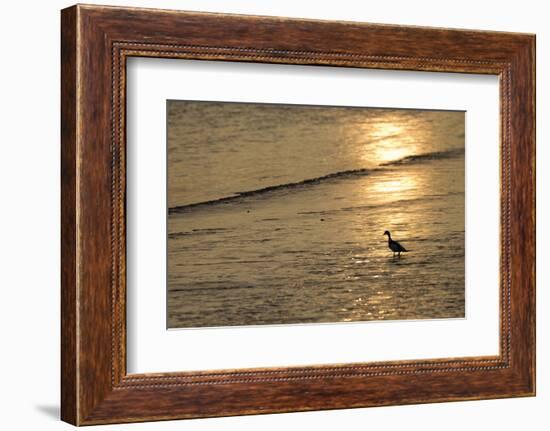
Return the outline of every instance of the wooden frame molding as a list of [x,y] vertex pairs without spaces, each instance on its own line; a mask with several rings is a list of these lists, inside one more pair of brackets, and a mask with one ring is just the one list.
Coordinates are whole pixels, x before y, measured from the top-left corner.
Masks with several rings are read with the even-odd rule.
[[[244,16],[160,10],[77,5],[62,11],[61,45],[62,51],[62,149],[62,296],[62,378],[61,419],[77,425],[374,406],[535,395],[535,35]],[[500,76],[501,171],[500,355],[492,357],[441,358],[433,360],[342,364],[336,365],[127,375],[126,368],[125,156],[126,148],[126,60],[130,56],[351,67],[492,74]]]

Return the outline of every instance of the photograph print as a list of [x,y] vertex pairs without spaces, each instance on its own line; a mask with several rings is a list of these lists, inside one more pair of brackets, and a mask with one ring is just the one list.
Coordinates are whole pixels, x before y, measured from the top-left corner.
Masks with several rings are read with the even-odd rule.
[[167,100],[167,328],[185,328],[465,318],[465,111]]

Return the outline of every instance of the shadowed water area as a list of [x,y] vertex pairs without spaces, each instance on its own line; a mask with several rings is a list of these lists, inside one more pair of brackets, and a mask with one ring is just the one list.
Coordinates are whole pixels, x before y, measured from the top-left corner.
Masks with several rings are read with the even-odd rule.
[[[464,318],[465,303],[464,244],[464,112],[205,102],[168,101],[168,328],[274,324],[446,318]],[[410,251],[394,259],[383,231],[390,230],[393,238]]]

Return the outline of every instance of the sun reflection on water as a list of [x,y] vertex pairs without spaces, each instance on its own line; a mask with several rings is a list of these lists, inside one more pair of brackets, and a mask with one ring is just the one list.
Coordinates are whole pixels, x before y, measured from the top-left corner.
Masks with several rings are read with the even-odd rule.
[[417,172],[405,172],[400,173],[399,175],[386,175],[384,179],[368,183],[368,186],[364,188],[363,192],[370,197],[377,196],[380,198],[388,197],[393,201],[413,198],[419,194],[425,185],[426,178]]
[[395,113],[388,111],[383,121],[373,122],[368,119],[361,124],[353,123],[353,130],[349,129],[343,130],[348,138],[354,140],[359,139],[365,143],[362,153],[357,155],[364,162],[380,164],[399,160],[405,157],[428,151],[425,144],[430,141],[432,133],[431,127],[422,119],[403,112]]

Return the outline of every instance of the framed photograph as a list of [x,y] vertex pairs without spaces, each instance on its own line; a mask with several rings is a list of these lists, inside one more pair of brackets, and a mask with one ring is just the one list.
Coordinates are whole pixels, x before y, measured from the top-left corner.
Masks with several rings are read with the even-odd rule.
[[62,420],[83,425],[528,396],[535,395],[535,35],[524,34],[81,5],[62,10],[62,156]]

